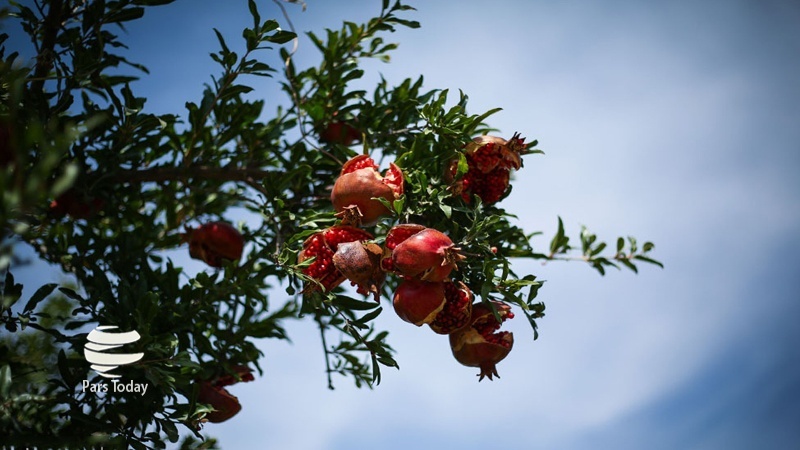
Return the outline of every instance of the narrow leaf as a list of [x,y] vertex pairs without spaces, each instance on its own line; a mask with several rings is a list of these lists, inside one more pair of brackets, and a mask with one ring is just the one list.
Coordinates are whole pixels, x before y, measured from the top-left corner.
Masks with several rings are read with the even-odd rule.
[[50,283],[42,286],[35,292],[25,306],[23,312],[33,311],[38,303],[45,299],[49,295],[54,291],[57,286],[58,285],[54,283]]

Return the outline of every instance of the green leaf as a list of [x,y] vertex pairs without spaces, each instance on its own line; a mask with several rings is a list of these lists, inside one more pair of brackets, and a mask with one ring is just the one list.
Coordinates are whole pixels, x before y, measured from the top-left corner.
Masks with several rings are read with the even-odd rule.
[[75,300],[82,303],[85,301],[77,292],[70,288],[62,287],[60,287],[57,289],[71,299]]
[[54,283],[50,283],[42,286],[35,292],[25,306],[23,312],[33,311],[38,303],[43,300],[49,295],[53,292],[58,285]]
[[375,353],[371,353],[372,368],[373,372],[372,377],[372,383],[376,384],[376,385],[380,384],[381,378],[380,367],[379,362]]
[[275,33],[269,36],[267,36],[266,40],[273,43],[279,44],[283,44],[292,40],[298,36],[294,33],[289,31],[284,30],[280,30]]
[[658,266],[663,269],[664,265],[660,262],[654,259],[641,255],[636,255],[635,254],[634,259],[639,260],[653,264]]
[[334,301],[335,305],[345,309],[352,310],[370,310],[380,306],[378,303],[370,301],[361,301],[347,296],[341,295],[337,295]]
[[619,261],[625,266],[636,273],[638,273],[638,270],[636,266],[627,258],[620,258]]
[[132,3],[136,5],[147,6],[157,6],[169,4],[175,1],[176,0],[134,0]]
[[229,48],[228,48],[222,35],[218,29],[214,28],[213,29],[213,30],[219,42],[222,51],[220,52],[224,55],[222,56],[229,54],[230,52]]
[[169,440],[169,441],[174,443],[178,441],[179,435],[177,428],[173,422],[169,420],[162,420],[161,422],[162,428]]
[[464,131],[468,134],[473,134],[476,128],[481,125],[484,120],[490,116],[502,110],[502,108],[493,108],[481,115],[476,117],[475,118],[469,128]]
[[607,245],[605,242],[601,242],[597,247],[590,252],[590,256],[593,257],[599,254],[605,249]]
[[144,8],[140,7],[133,7],[114,12],[105,17],[105,22],[110,23],[117,23],[134,20],[141,18],[144,14]]
[[378,316],[382,311],[382,307],[380,307],[374,311],[371,312],[366,314],[356,321],[356,322],[361,324],[365,324],[373,320],[378,317]]
[[561,219],[559,215],[558,220],[558,229],[556,234],[551,242],[550,247],[551,254],[558,254],[562,246],[561,244],[565,237],[565,233],[562,219]]
[[254,0],[248,0],[248,7],[253,18],[254,22],[254,29],[257,29],[260,23],[261,18],[257,8],[257,6]]
[[261,27],[261,31],[262,33],[266,33],[270,32],[279,28],[279,24],[276,20],[272,19],[270,19],[265,21]]
[[232,85],[225,89],[220,97],[221,98],[229,98],[237,96],[251,92],[253,89],[252,87],[244,85]]
[[439,206],[442,211],[447,219],[450,219],[452,215],[452,207],[443,203],[440,203]]
[[617,253],[621,253],[624,247],[625,241],[623,237],[619,237],[617,240]]

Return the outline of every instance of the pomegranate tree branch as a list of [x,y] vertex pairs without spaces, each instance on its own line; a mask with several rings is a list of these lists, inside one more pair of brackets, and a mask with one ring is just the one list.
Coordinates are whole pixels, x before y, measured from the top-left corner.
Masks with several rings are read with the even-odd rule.
[[64,5],[62,0],[51,0],[47,14],[44,19],[42,27],[42,42],[38,54],[31,85],[31,91],[35,93],[41,93],[43,89],[45,79],[48,73],[52,69],[55,56],[55,48],[58,31],[62,21],[62,17],[64,13]]
[[266,178],[272,176],[275,172],[257,168],[241,167],[232,168],[207,166],[190,166],[188,167],[159,167],[142,170],[127,170],[113,173],[113,177],[122,182],[132,183],[153,182],[158,182],[193,179],[199,179],[223,181],[242,181],[254,184],[254,180]]

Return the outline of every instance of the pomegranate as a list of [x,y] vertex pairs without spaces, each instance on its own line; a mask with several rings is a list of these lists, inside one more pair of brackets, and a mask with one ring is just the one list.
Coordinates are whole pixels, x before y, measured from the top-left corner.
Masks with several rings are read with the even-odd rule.
[[451,348],[455,359],[460,363],[467,366],[480,368],[479,381],[488,376],[491,381],[493,376],[499,377],[496,368],[496,364],[505,358],[513,347],[513,333],[504,331],[498,332],[502,322],[515,316],[507,304],[492,301],[502,321],[497,321],[490,307],[482,303],[476,303],[472,309],[472,315],[469,325],[449,335]]
[[206,414],[205,419],[210,422],[215,423],[223,422],[229,419],[235,415],[242,409],[238,399],[222,387],[217,387],[207,381],[200,382],[197,401],[211,406],[215,410]]
[[202,260],[212,267],[221,268],[224,260],[235,261],[241,258],[243,252],[244,240],[236,228],[225,222],[211,222],[200,226],[196,229],[188,229],[182,237],[184,241],[189,243],[189,251],[191,258]]
[[471,316],[473,295],[471,291],[464,283],[448,281],[444,282],[430,282],[412,279],[403,281],[398,287],[394,297],[393,304],[395,311],[402,320],[417,325],[428,324],[433,331],[439,334],[449,334],[467,325]]
[[214,384],[219,387],[223,387],[232,385],[238,382],[246,382],[253,381],[254,377],[250,368],[243,365],[234,365],[232,368],[236,374],[235,376],[230,374],[225,374],[217,378]]
[[372,198],[383,198],[391,203],[402,195],[404,191],[404,180],[402,171],[392,162],[385,175],[381,176],[373,159],[367,155],[360,155],[351,159],[344,164],[340,174],[333,187],[331,198],[334,208],[340,216],[356,215],[358,220],[347,220],[352,223],[360,223],[367,226],[376,223],[380,216],[392,214],[390,210],[379,201]]
[[[358,242],[372,239],[372,235],[365,231],[349,225],[340,225],[331,227],[313,234],[304,242],[302,250],[298,256],[298,262],[302,262],[314,256],[314,261],[304,269],[303,273],[316,280],[322,285],[325,291],[330,291],[344,281],[345,277],[333,262],[333,258],[340,244],[351,242]],[[306,289],[315,289],[315,285],[309,285]],[[358,271],[354,267],[352,271]]]
[[458,181],[454,180],[457,169],[458,161],[454,159],[448,170],[447,177],[453,185],[454,191],[461,196],[464,201],[470,203],[472,195],[477,195],[485,204],[495,204],[507,193],[511,169],[518,170],[522,165],[521,154],[525,149],[524,138],[520,138],[517,132],[509,141],[493,136],[481,136],[476,138],[464,148],[469,169]]
[[86,219],[92,216],[103,208],[105,204],[104,200],[98,198],[94,198],[83,192],[79,192],[76,188],[71,188],[50,202],[50,214],[59,218],[68,215],[76,219]]
[[323,143],[338,144],[346,146],[350,146],[361,141],[361,133],[349,123],[333,120],[319,131],[319,142]]
[[[388,268],[406,277],[416,278],[426,281],[443,281],[448,277],[452,270],[457,268],[457,263],[465,258],[459,254],[459,250],[448,236],[437,230],[430,228],[425,228],[419,225],[408,224],[394,227],[387,236],[387,249],[390,241],[394,247],[391,251],[391,263],[384,263],[384,267]],[[402,227],[394,233],[393,232],[397,227]]]
[[340,243],[332,258],[335,268],[357,288],[357,292],[365,296],[374,295],[375,301],[379,303],[380,288],[385,280],[386,275],[379,264],[383,253],[381,247],[374,243],[364,243],[358,241],[352,242]]
[[424,226],[416,224],[399,224],[390,229],[385,239],[385,255],[381,262],[381,266],[386,272],[394,271],[391,255],[393,251],[399,244],[415,234],[425,229]]
[[236,379],[233,375],[224,375],[214,380],[200,381],[197,402],[208,404],[214,408],[214,411],[208,413],[205,417],[206,420],[213,423],[219,423],[228,420],[239,412],[241,408],[238,398],[229,393],[225,387],[236,383],[240,381],[244,382],[253,381],[254,379],[250,369],[245,366],[235,366],[234,369],[237,373]]

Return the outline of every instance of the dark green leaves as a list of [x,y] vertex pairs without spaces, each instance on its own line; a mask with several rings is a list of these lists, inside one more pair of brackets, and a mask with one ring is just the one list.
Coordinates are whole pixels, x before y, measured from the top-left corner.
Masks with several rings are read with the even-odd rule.
[[144,8],[140,7],[132,7],[115,11],[107,15],[105,19],[107,23],[117,23],[135,20],[141,18],[144,14]]
[[569,238],[570,237],[566,236],[562,219],[558,216],[558,228],[556,234],[551,241],[550,246],[550,255],[551,257],[555,255],[565,253],[571,249],[569,245]]
[[53,292],[58,285],[54,283],[46,284],[40,287],[32,296],[25,306],[24,312],[29,312],[33,311],[38,303],[43,300],[49,295]]

